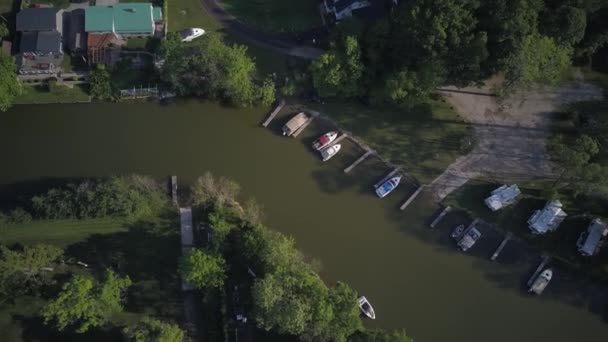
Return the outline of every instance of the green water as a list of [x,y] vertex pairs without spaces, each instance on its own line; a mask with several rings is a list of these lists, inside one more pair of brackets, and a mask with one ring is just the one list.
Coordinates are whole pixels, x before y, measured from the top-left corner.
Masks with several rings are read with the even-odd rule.
[[276,133],[284,117],[278,117],[268,130],[259,125],[266,113],[260,110],[228,110],[213,104],[191,101],[167,106],[152,104],[115,104],[36,106],[20,106],[0,115],[0,150],[3,162],[0,168],[0,184],[42,179],[134,173],[158,176],[178,175],[180,184],[189,183],[206,171],[231,177],[243,186],[243,196],[253,196],[264,205],[266,223],[271,227],[293,236],[307,257],[320,260],[323,266],[322,276],[329,282],[344,280],[370,299],[377,313],[377,320],[365,322],[370,326],[404,329],[419,342],[607,341],[608,325],[604,320],[608,305],[598,302],[594,293],[606,293],[605,289],[593,287],[583,290],[573,280],[557,277],[542,297],[529,296],[521,287],[534,264],[531,260],[514,257],[505,264],[488,262],[488,258],[496,244],[476,246],[468,256],[456,252],[450,241],[447,222],[432,231],[427,228],[429,219],[436,209],[423,194],[405,211],[399,211],[399,206],[413,189],[405,185],[384,200],[376,199],[370,187],[389,170],[374,159],[367,160],[347,176],[341,171],[362,152],[344,140],[342,152],[325,164],[308,147],[313,137],[322,130],[314,122],[298,139],[286,138]]

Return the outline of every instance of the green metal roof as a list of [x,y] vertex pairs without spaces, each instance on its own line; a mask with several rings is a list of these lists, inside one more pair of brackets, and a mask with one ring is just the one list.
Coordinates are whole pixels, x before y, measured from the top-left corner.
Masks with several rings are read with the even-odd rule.
[[153,18],[154,22],[157,22],[162,21],[162,9],[159,7],[153,7]]
[[151,3],[120,3],[113,6],[103,7],[92,6],[85,9],[85,32],[115,32],[118,34],[125,33],[148,33],[152,34],[154,31],[154,21],[157,15],[162,19],[162,13],[160,8],[153,8]]
[[113,7],[102,7],[93,6],[85,8],[85,32],[114,32]]

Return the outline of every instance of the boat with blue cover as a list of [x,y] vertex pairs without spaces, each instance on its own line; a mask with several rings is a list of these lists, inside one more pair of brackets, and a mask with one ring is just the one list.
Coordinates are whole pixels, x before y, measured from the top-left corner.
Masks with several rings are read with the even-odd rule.
[[376,189],[376,193],[378,197],[383,198],[391,192],[399,185],[402,176],[399,176],[391,178],[378,187]]

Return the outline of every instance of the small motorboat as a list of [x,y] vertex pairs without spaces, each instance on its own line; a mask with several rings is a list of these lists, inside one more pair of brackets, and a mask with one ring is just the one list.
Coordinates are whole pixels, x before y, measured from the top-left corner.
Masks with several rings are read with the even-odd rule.
[[533,292],[536,294],[540,295],[548,285],[552,278],[553,273],[551,269],[545,269],[533,282],[529,289],[529,292]]
[[322,160],[325,161],[329,160],[339,152],[341,148],[341,145],[339,144],[335,144],[321,151]]
[[326,147],[330,144],[337,138],[338,134],[336,131],[332,131],[323,135],[313,142],[313,148],[314,148],[319,151]]
[[398,176],[396,177],[391,178],[378,187],[376,189],[376,193],[380,198],[384,198],[386,196],[391,192],[399,185],[402,176]]
[[479,230],[474,227],[472,227],[464,233],[464,235],[460,239],[457,244],[460,249],[464,252],[465,252],[469,249],[480,239],[482,234]]
[[361,312],[371,319],[375,319],[375,314],[374,310],[369,302],[365,296],[361,296],[358,298],[358,302]]
[[205,30],[200,28],[188,28],[179,32],[180,37],[182,42],[189,42],[205,34]]
[[464,225],[460,225],[456,227],[451,234],[451,237],[455,239],[459,238],[462,234],[464,231],[465,227]]

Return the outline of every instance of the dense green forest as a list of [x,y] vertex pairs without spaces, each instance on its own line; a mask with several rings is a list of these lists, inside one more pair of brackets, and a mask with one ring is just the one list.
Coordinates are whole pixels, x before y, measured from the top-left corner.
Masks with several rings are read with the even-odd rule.
[[608,3],[599,0],[448,0],[439,2],[431,0],[412,0],[403,2],[388,16],[373,23],[354,18],[336,26],[332,33],[331,49],[312,64],[311,69],[314,86],[321,97],[364,98],[375,104],[406,104],[422,101],[438,86],[446,85],[463,86],[474,85],[499,72],[506,78],[501,91],[507,92],[523,88],[535,83],[555,85],[561,80],[564,71],[573,62],[589,64],[608,42]]

